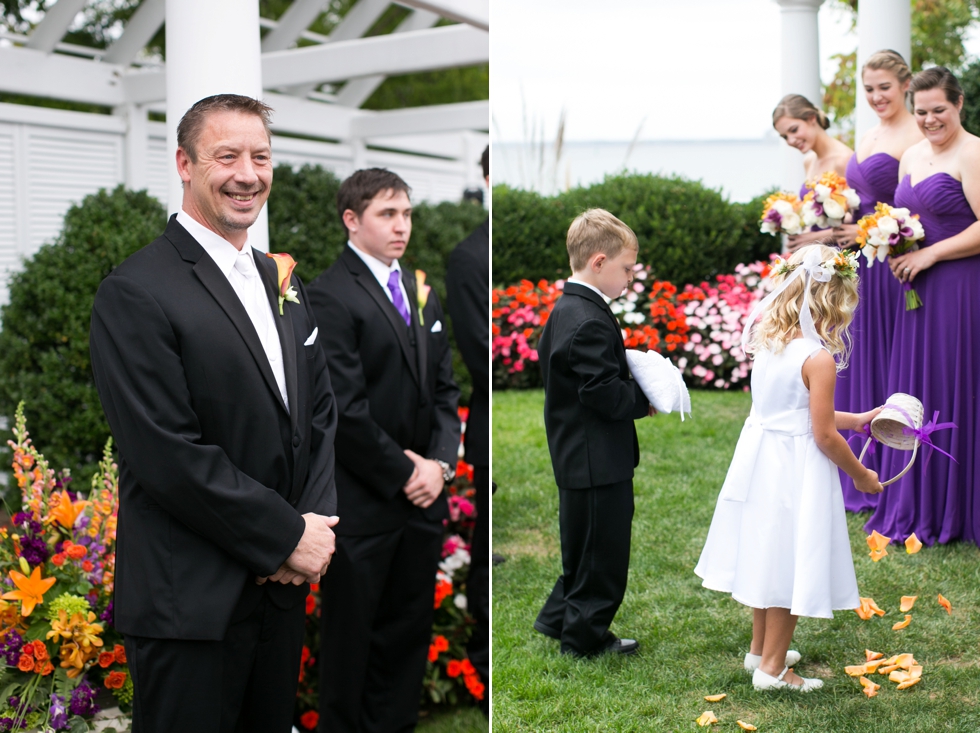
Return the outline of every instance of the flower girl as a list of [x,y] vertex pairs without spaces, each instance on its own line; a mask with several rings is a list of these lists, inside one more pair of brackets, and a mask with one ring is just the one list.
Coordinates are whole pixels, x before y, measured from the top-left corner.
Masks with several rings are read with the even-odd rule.
[[[877,493],[883,490],[876,473],[862,466],[838,431],[866,426],[879,410],[858,414],[834,412],[835,373],[845,365],[850,343],[848,328],[858,300],[856,256],[816,243],[799,249],[789,260],[777,264],[774,276],[776,289],[756,306],[743,328],[742,348],[756,355],[751,380],[753,407],[742,430],[695,573],[707,588],[730,593],[735,600],[753,608],[753,639],[744,663],[757,690],[788,688],[806,692],[822,687],[822,680],[802,678],[789,669],[801,656],[789,647],[798,616],[832,618],[832,610],[855,609],[859,601],[837,465],[851,477],[859,491]],[[750,338],[752,326],[761,315],[761,322]]]

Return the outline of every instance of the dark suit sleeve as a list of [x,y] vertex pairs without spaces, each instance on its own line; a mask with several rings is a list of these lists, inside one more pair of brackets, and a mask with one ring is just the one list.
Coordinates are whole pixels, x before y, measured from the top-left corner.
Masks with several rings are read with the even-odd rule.
[[[438,364],[435,383],[434,399],[435,407],[433,417],[434,423],[426,458],[442,460],[455,467],[457,459],[460,441],[461,426],[457,409],[460,392],[453,379],[452,368],[452,355],[445,329],[438,340],[439,349]],[[429,298],[434,301],[435,318],[431,322],[444,318],[437,296],[433,292]]]
[[[387,500],[395,497],[402,489],[414,471],[414,463],[404,453],[401,447],[372,419],[354,319],[342,302],[320,288],[315,288],[308,293],[312,308],[324,330],[319,335],[330,372],[338,411],[336,450],[346,469],[368,487]],[[343,461],[344,456],[351,457],[349,461]]]
[[614,421],[640,417],[646,414],[648,407],[644,404],[640,415],[639,405],[647,402],[637,384],[631,380],[625,380],[620,375],[616,340],[620,336],[607,323],[594,319],[583,322],[577,329],[569,344],[568,351],[568,364],[579,379],[578,394],[581,402],[607,420]]
[[201,429],[193,407],[176,336],[162,308],[144,288],[123,276],[111,276],[103,281],[95,300],[90,336],[93,373],[109,424],[126,465],[142,489],[174,518],[213,542],[258,576],[272,575],[295,549],[306,527],[303,518],[282,496],[239,471],[219,446],[199,444]]
[[450,257],[446,275],[447,305],[453,324],[453,331],[457,345],[475,384],[488,385],[490,380],[489,364],[490,342],[490,328],[489,324],[490,296],[487,283],[479,275],[480,265],[473,253],[457,248]]
[[[337,497],[335,477],[335,442],[338,422],[337,405],[323,348],[324,334],[318,330],[313,361],[314,381],[313,408],[310,441],[310,463],[302,494],[295,508],[301,513],[312,512],[323,515],[335,515],[337,508]],[[299,279],[294,276],[293,281],[299,289],[299,300],[306,305],[309,322],[317,326],[308,295]]]

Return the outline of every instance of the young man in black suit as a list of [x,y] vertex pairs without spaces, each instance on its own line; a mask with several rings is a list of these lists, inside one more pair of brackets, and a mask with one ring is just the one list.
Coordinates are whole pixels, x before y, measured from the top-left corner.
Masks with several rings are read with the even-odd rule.
[[120,490],[114,607],[114,626],[123,634],[134,687],[133,733],[287,733],[291,730],[302,646],[307,581],[318,582],[333,554],[336,499],[333,444],[338,414],[304,284],[292,277],[290,302],[280,303],[276,262],[249,247],[247,231],[267,199],[272,180],[268,106],[239,95],[219,95],[196,102],[178,124],[177,169],[184,183],[182,206],[159,238],[126,260],[103,281],[94,302],[90,337],[94,379],[120,454]]
[[559,518],[563,572],[533,625],[537,631],[561,641],[561,652],[583,657],[604,652],[635,653],[640,645],[634,640],[616,638],[608,628],[622,601],[627,583],[633,504],[632,476],[640,457],[634,420],[654,413],[638,384],[630,378],[620,327],[606,300],[620,296],[631,283],[638,250],[637,238],[628,227],[607,211],[592,208],[575,219],[568,230],[567,247],[573,272],[551,314],[539,342],[538,353],[545,384],[545,424],[560,501]]
[[336,203],[350,240],[338,260],[309,286],[309,295],[317,321],[324,328],[323,345],[338,404],[337,463],[338,510],[344,519],[337,529],[337,553],[322,587],[323,602],[320,665],[320,731],[332,733],[390,733],[415,729],[432,624],[435,577],[442,543],[443,521],[449,514],[443,485],[453,477],[459,443],[458,390],[452,379],[452,359],[441,307],[435,292],[418,292],[414,274],[402,272],[399,262],[411,235],[411,205],[408,186],[395,174],[382,168],[356,171],[339,189]]
[[[450,257],[446,273],[447,305],[452,321],[456,343],[472,378],[472,390],[465,438],[465,460],[473,465],[477,512],[476,523],[471,549],[471,567],[466,587],[468,610],[477,623],[468,647],[468,655],[486,687],[480,706],[486,716],[489,712],[490,683],[489,626],[489,590],[490,398],[490,294],[489,281],[490,259],[489,222],[488,217],[483,224],[457,245]],[[480,158],[484,177],[489,187],[489,146]]]

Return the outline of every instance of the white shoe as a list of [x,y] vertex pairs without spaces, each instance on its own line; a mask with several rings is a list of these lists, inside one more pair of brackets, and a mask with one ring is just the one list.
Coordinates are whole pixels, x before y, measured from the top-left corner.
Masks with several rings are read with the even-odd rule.
[[[744,668],[748,671],[755,671],[761,665],[762,656],[747,653],[744,658]],[[801,657],[800,653],[795,650],[788,650],[786,655],[784,664],[788,667],[793,667],[800,661]]]
[[760,669],[756,669],[753,674],[753,683],[754,689],[761,691],[786,688],[792,690],[803,692],[809,692],[823,687],[823,681],[815,678],[802,678],[803,682],[799,685],[793,685],[782,680],[789,670],[789,667],[785,667],[778,677],[773,677]]

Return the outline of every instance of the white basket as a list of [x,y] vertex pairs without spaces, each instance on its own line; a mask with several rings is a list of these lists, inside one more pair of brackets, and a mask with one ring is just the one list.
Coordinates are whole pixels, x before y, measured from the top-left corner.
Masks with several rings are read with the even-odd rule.
[[[886,481],[882,481],[882,486],[886,486],[898,480],[908,472],[914,463],[920,443],[918,436],[904,433],[904,428],[922,429],[925,408],[917,398],[903,393],[896,393],[888,397],[885,408],[871,421],[870,432],[874,439],[886,446],[905,451],[912,451],[912,455],[906,467],[896,476]],[[866,442],[859,458],[862,462],[872,440],[870,436]],[[902,412],[890,406],[901,408]]]

